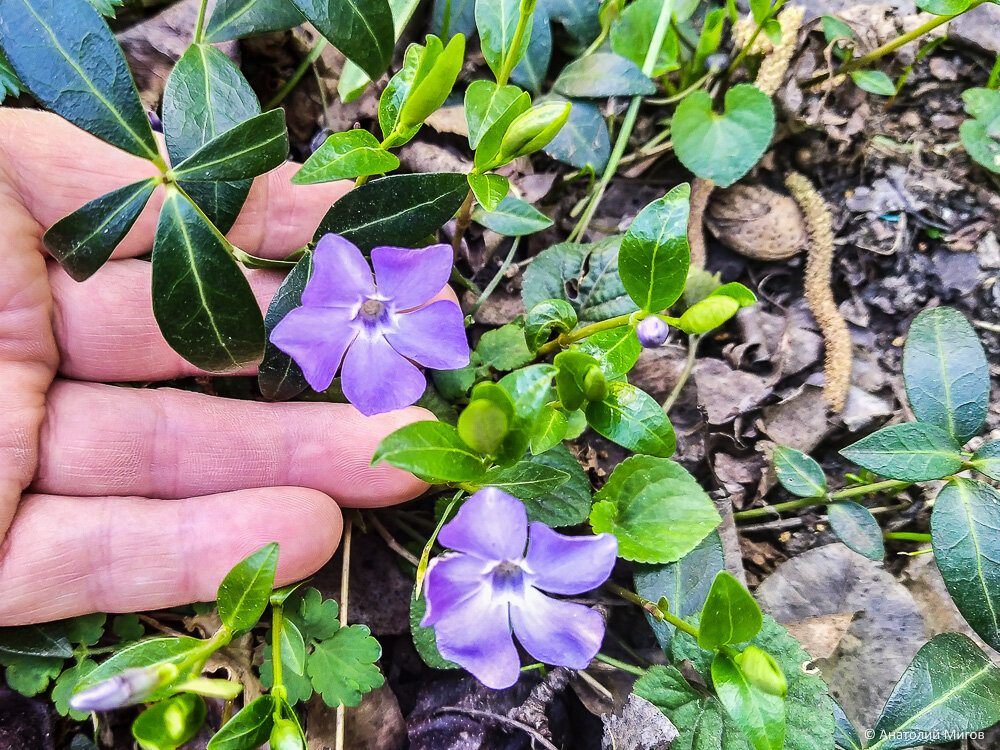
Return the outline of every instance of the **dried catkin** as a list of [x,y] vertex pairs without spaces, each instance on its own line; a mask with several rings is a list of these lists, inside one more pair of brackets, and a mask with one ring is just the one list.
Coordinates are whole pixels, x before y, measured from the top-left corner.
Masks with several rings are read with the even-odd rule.
[[767,53],[760,66],[754,85],[769,96],[773,96],[781,85],[787,72],[791,60],[797,47],[798,34],[804,19],[804,9],[799,6],[788,6],[777,16],[781,27],[781,38],[779,43],[773,47],[773,51]]
[[834,246],[831,214],[823,198],[805,176],[792,171],[785,179],[786,186],[803,211],[810,237],[810,241],[805,278],[805,296],[810,309],[818,324],[825,340],[825,375],[824,396],[834,413],[843,410],[850,385],[852,362],[852,347],[849,329],[835,302],[831,287],[831,274]]
[[704,231],[704,215],[711,195],[716,185],[709,179],[695,178],[692,182],[689,204],[688,238],[690,253],[690,268],[695,269],[704,268],[707,255]]

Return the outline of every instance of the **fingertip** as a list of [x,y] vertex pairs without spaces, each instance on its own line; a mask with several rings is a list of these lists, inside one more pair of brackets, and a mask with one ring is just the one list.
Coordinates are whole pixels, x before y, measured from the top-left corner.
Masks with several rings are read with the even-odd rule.
[[274,489],[285,496],[283,511],[277,518],[270,519],[275,541],[279,543],[279,557],[275,586],[284,586],[306,578],[321,568],[333,555],[339,546],[343,529],[343,518],[339,507],[333,499],[325,493],[307,488],[290,487]]

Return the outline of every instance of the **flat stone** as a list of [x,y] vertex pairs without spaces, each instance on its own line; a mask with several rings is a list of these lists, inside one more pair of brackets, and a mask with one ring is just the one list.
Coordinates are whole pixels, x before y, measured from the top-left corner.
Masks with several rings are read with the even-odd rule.
[[949,39],[956,42],[970,44],[979,47],[988,52],[1000,53],[1000,6],[992,4],[985,4],[972,11],[963,14],[950,22],[948,33]]

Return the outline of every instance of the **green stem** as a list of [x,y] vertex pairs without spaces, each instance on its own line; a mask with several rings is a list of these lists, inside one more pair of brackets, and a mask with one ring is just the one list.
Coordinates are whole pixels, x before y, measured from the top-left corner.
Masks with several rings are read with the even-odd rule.
[[217,227],[202,209],[174,179],[170,177],[166,187],[168,191],[172,189],[180,193],[180,195],[188,201],[195,211],[206,223],[212,232],[217,238],[229,251],[234,258],[237,258],[237,250],[248,258],[254,257],[235,247]]
[[453,255],[457,259],[462,240],[471,222],[471,217],[474,200],[474,192],[470,189],[457,214],[454,233],[452,241]]
[[937,16],[929,21],[864,55],[853,60],[849,61],[832,72],[826,72],[813,77],[800,84],[800,88],[807,88],[825,80],[865,68],[890,53],[910,42],[949,22],[958,16],[972,10],[988,0],[973,0],[972,4],[963,12],[951,15]]
[[885,491],[900,491],[913,485],[913,483],[899,480],[885,480],[880,482],[841,489],[829,495],[830,500],[840,500],[862,496]]
[[933,540],[931,534],[925,533],[903,532],[886,532],[882,535],[885,540],[911,541],[925,543],[929,543]]
[[605,582],[604,587],[618,596],[639,606],[655,618],[669,623],[686,633],[697,639],[699,635],[698,629],[670,612],[662,609],[656,604],[625,588],[612,582]]
[[772,18],[777,10],[780,9],[781,3],[772,8],[757,26],[749,39],[740,52],[727,69],[722,79],[723,84],[719,90],[725,90],[729,80],[748,55],[756,40],[759,36],[768,20]]
[[600,652],[594,656],[596,660],[617,668],[621,670],[639,677],[645,676],[647,671],[637,666],[626,663]]
[[701,340],[701,336],[696,334],[691,334],[688,339],[688,352],[684,368],[677,382],[662,407],[665,412],[669,413],[691,375],[696,361],[696,355],[698,346]]
[[1000,54],[998,54],[986,86],[989,89],[995,89],[1000,87]]
[[[533,10],[531,13],[520,13],[518,22],[512,42],[507,55],[504,58],[500,71],[497,75],[497,84],[502,87],[507,84],[509,77],[515,66],[515,62],[526,32],[528,23],[533,14]],[[522,2],[521,9],[524,7]]]
[[285,698],[285,689],[283,683],[282,661],[281,650],[281,637],[284,619],[282,605],[272,605],[272,654],[273,686],[271,692],[281,698]]
[[204,40],[204,28],[207,10],[208,0],[201,0],[199,11],[194,31],[193,40],[194,44],[201,44]]
[[289,79],[267,103],[264,109],[271,110],[278,106],[295,88],[310,68],[319,58],[329,43],[325,37],[321,37],[313,46],[308,54],[300,63]]
[[775,515],[780,513],[828,504],[837,501],[884,491],[901,490],[910,486],[914,483],[895,480],[887,480],[881,482],[842,489],[836,492],[820,497],[806,498],[737,512],[733,514],[735,520],[742,521]]
[[564,333],[557,338],[545,344],[537,350],[537,356],[543,356],[561,349],[566,348],[577,341],[584,339],[596,333],[626,325],[633,325],[633,320],[637,321],[647,317],[648,313],[638,312],[619,316],[585,326],[570,333]]

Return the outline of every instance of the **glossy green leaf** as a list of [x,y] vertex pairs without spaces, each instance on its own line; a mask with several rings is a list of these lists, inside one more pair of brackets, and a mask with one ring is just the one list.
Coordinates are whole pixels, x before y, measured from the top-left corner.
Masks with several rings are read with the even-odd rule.
[[307,670],[316,692],[320,693],[325,703],[330,707],[359,705],[364,694],[383,685],[385,680],[376,663],[381,656],[381,648],[377,640],[371,637],[369,628],[361,624],[338,628],[333,637],[319,642],[309,658]]
[[537,364],[528,366],[510,373],[502,378],[498,383],[513,397],[517,413],[520,417],[533,422],[541,412],[544,406],[555,399],[553,380],[556,370],[552,365],[544,364]]
[[535,351],[553,335],[570,331],[577,325],[577,313],[567,301],[554,299],[541,302],[530,310],[525,320],[525,336],[529,349]]
[[110,657],[82,679],[79,685],[81,691],[113,677],[127,669],[147,667],[162,663],[179,663],[187,660],[196,652],[204,648],[204,640],[184,636],[182,637],[165,637],[139,641],[119,649]]
[[292,0],[298,9],[317,29],[325,37],[349,59],[353,61],[372,79],[378,79],[389,66],[395,42],[395,35],[391,8],[386,0]]
[[545,405],[532,426],[531,431],[530,449],[533,455],[538,455],[544,453],[560,443],[566,438],[568,431],[568,418],[565,412],[552,406]]
[[869,750],[890,750],[938,742],[942,732],[947,731],[956,735],[963,735],[983,730],[1000,721],[1000,671],[967,636],[957,633],[944,633],[934,637],[919,650],[893,689],[873,729],[875,742],[867,746]]
[[[654,603],[666,598],[671,613],[684,618],[701,611],[716,574],[726,568],[721,539],[718,532],[712,531],[692,550],[675,562],[664,564],[648,564],[636,563],[633,568],[636,593]],[[661,647],[667,650],[675,629],[672,624],[657,620],[647,612],[646,617]]]
[[504,111],[500,113],[489,127],[484,129],[474,153],[474,166],[477,171],[484,172],[500,166],[504,163],[500,152],[504,137],[515,120],[531,108],[531,98],[527,92],[522,92]]
[[[314,691],[311,681],[308,676],[298,674],[291,670],[285,669],[283,673],[283,683],[286,689],[286,696],[289,703],[293,705],[309,700],[312,696]],[[263,662],[260,667],[259,673],[262,686],[271,689],[273,685],[273,665],[272,646],[267,643],[262,652]]]
[[753,684],[728,655],[719,652],[713,660],[711,668],[713,686],[718,697],[730,716],[742,730],[756,750],[783,750],[785,734],[785,704],[782,697],[770,693]]
[[462,33],[467,37],[471,37],[476,31],[475,10],[476,0],[435,0],[431,16],[431,27],[434,33],[447,38],[457,33]]
[[885,72],[874,70],[872,71],[855,71],[850,74],[855,84],[864,91],[878,95],[885,96],[894,96],[896,92],[896,86]]
[[216,42],[230,40],[272,31],[284,30],[302,24],[305,20],[295,5],[289,0],[218,0],[207,21],[205,28],[205,42]]
[[834,739],[836,747],[840,750],[862,750],[863,743],[853,723],[846,715],[839,703],[833,700],[833,708],[835,724],[835,728]]
[[972,0],[916,0],[916,5],[922,10],[941,16],[958,14],[964,12],[970,7]]
[[204,723],[207,711],[202,697],[190,694],[181,694],[151,706],[136,718],[132,725],[132,734],[143,750],[174,750],[194,738]]
[[399,167],[400,162],[395,155],[381,148],[379,142],[369,131],[359,129],[332,134],[310,157],[292,179],[294,184],[309,184],[374,175],[393,171]]
[[81,281],[87,279],[109,259],[114,249],[124,238],[134,224],[155,189],[161,183],[155,177],[120,188],[94,200],[54,224],[44,235],[43,240],[46,248],[74,280]]
[[604,98],[614,96],[647,96],[656,92],[656,87],[653,81],[645,75],[637,64],[628,58],[609,52],[598,52],[573,60],[565,67],[553,86],[553,90],[557,93],[570,98]]
[[710,296],[693,305],[682,314],[677,324],[678,328],[686,333],[700,335],[708,333],[723,325],[732,318],[739,309],[739,303],[733,298],[722,295],[708,295]]
[[488,211],[496,210],[500,203],[508,194],[510,187],[509,179],[499,174],[468,174],[469,185],[480,205]]
[[790,447],[780,445],[775,447],[772,456],[773,464],[778,481],[790,493],[800,497],[822,497],[826,492],[827,486],[825,474],[821,466],[809,456]]
[[215,734],[208,744],[207,750],[246,750],[263,745],[269,738],[274,722],[276,703],[273,695],[263,695],[253,701],[242,709]]
[[263,352],[264,336],[263,320],[257,300],[246,279],[227,247],[198,213],[188,200],[175,191],[169,191],[162,206],[153,249],[152,289],[153,311],[164,337],[174,350],[190,362],[203,369],[215,372],[239,370],[259,362]]
[[992,172],[1000,173],[1000,91],[982,88],[972,88],[962,93],[966,111],[973,117],[960,125],[961,141],[966,150],[975,161]]
[[270,334],[278,323],[291,310],[300,306],[302,293],[312,273],[312,252],[308,250],[282,282],[270,303],[264,321],[267,339],[263,359],[258,369],[258,382],[263,396],[268,399],[279,401],[291,399],[303,392],[308,386],[300,367],[291,357],[271,343]]
[[0,48],[0,104],[9,96],[14,97],[19,96],[23,89],[23,86]]
[[990,391],[990,373],[983,347],[970,323],[960,312],[951,308],[943,307],[921,312],[911,324],[904,347],[903,372],[909,402],[917,420],[934,425],[947,431],[960,443],[965,443],[979,432],[988,414]]
[[[583,100],[573,100],[569,118],[556,136],[542,150],[553,158],[579,169],[592,168],[596,174],[602,174],[610,158],[611,144],[607,123],[599,107],[591,102]],[[544,97],[546,101],[556,99],[556,97]]]
[[421,57],[411,88],[399,112],[400,124],[405,128],[419,126],[445,102],[455,83],[464,61],[465,53],[465,39],[463,35],[455,35],[445,47],[437,36],[429,35]]
[[65,629],[61,627],[62,623],[50,623],[46,624],[0,628],[0,659],[9,656],[18,656],[65,659],[73,658],[73,649]]
[[285,619],[280,635],[281,655],[283,666],[300,675],[304,674],[306,658],[306,647],[303,635],[293,621]]
[[675,462],[651,456],[632,456],[617,466],[608,481],[595,496],[590,522],[596,533],[613,533],[619,541],[619,555],[626,559],[648,563],[662,563],[675,562],[690,552],[719,525],[721,519],[711,500],[697,482],[685,469]]
[[517,49],[513,49],[514,39],[520,16],[521,0],[491,0],[475,2],[475,21],[480,37],[483,56],[495,75],[499,74],[507,58],[513,61],[510,67],[522,58],[527,47],[531,34],[533,19],[528,21],[528,25]]
[[[353,62],[347,59],[337,83],[338,94],[343,102],[348,103],[357,99],[371,82],[371,78],[358,66]],[[394,29],[394,39],[398,42],[420,4],[420,0],[388,0],[392,14]]]
[[680,296],[683,291],[690,263],[690,252],[687,239],[690,187],[685,183],[674,188],[662,198],[646,206],[633,221],[623,239],[619,255],[618,270],[625,289],[639,307],[649,312],[658,312],[671,306]]
[[844,544],[854,551],[874,561],[883,561],[885,552],[882,530],[877,521],[866,507],[855,502],[847,501],[829,504],[827,508],[828,520],[833,531]]
[[227,574],[219,586],[217,604],[220,618],[225,625],[234,631],[246,630],[254,626],[263,614],[269,603],[269,599],[273,588],[279,553],[278,543],[271,543],[254,552],[239,563]]
[[599,364],[594,358],[582,352],[570,350],[558,353],[553,362],[556,368],[555,382],[558,397],[563,407],[569,411],[574,411],[582,407],[590,399],[588,394],[586,380],[592,368],[599,369]]
[[540,92],[543,88],[551,61],[553,49],[552,29],[546,12],[547,0],[540,0],[536,6],[530,37],[522,57],[511,73],[510,80],[534,93]]
[[484,475],[485,469],[481,457],[460,439],[454,427],[440,422],[423,421],[409,424],[385,437],[373,453],[372,466],[384,461],[391,465],[408,471],[430,482],[455,482],[476,481]]
[[769,144],[775,128],[774,106],[769,97],[754,86],[747,84],[738,84],[727,91],[725,97],[725,112],[720,115],[713,111],[711,95],[702,91],[696,91],[685,97],[677,107],[672,120],[672,135],[675,153],[682,163],[697,176],[711,180],[721,187],[728,187],[746,174],[761,159]]
[[534,499],[557,491],[571,477],[568,473],[552,467],[529,461],[522,461],[509,468],[496,467],[487,472],[480,482],[484,486],[496,487],[522,500]]
[[474,150],[478,146],[482,136],[511,105],[524,93],[519,87],[511,85],[499,86],[494,81],[478,80],[470,84],[465,92],[464,108],[469,135],[469,144]]
[[972,458],[971,463],[977,471],[994,480],[1000,480],[1000,440],[995,440],[984,445],[975,452]]
[[414,645],[420,657],[430,668],[443,670],[450,669],[460,669],[459,665],[445,659],[441,656],[436,643],[436,637],[433,627],[422,627],[420,624],[424,617],[426,610],[426,599],[422,596],[416,599],[415,594],[411,596],[409,614],[411,634]]
[[99,138],[132,154],[151,160],[160,159],[157,144],[122,51],[104,20],[87,0],[0,0],[0,38],[5,56],[21,81],[41,104]]
[[702,649],[713,650],[725,645],[743,643],[749,641],[762,629],[762,614],[759,606],[752,596],[736,578],[726,571],[720,571],[715,577],[702,609],[700,618],[698,644]]
[[530,521],[537,521],[553,527],[574,526],[586,520],[591,509],[592,501],[590,481],[574,455],[563,445],[558,445],[543,453],[527,457],[527,461],[561,471],[568,475],[568,479],[553,492],[523,501]]
[[175,177],[180,181],[233,181],[250,179],[273,169],[284,162],[288,154],[288,139],[283,110],[279,108],[254,117],[215,137],[174,168]]
[[487,211],[481,206],[477,206],[473,212],[473,220],[485,227],[499,234],[507,236],[524,236],[546,229],[553,225],[553,221],[530,204],[518,198],[507,195],[493,210]]
[[[636,0],[627,5],[611,26],[610,35],[611,48],[614,52],[631,60],[637,65],[642,66],[652,42],[657,19],[662,5],[660,0]],[[653,67],[652,76],[658,77],[679,67],[679,41],[676,33],[672,28],[667,34]]]
[[956,606],[975,631],[994,649],[1000,648],[1000,539],[997,534],[1000,524],[1000,494],[991,485],[959,477],[944,487],[935,500],[931,520],[931,533],[935,559]]
[[635,452],[664,457],[672,456],[677,446],[674,431],[666,414],[657,402],[643,391],[627,383],[613,382],[608,384],[608,395],[603,401],[590,403],[586,409],[587,421],[594,430],[605,437]]
[[458,209],[469,191],[465,175],[456,173],[425,173],[421,174],[393,175],[369,182],[351,191],[337,201],[323,219],[315,235],[316,240],[331,232],[340,234],[365,250],[382,245],[413,247],[440,228]]
[[595,358],[606,377],[610,379],[618,378],[628,373],[638,361],[642,348],[635,333],[635,329],[630,326],[620,326],[613,329],[596,333],[576,344],[574,348]]
[[379,123],[387,148],[397,147],[406,143],[420,130],[420,124],[404,129],[401,124],[401,115],[402,109],[411,90],[418,70],[424,49],[423,45],[414,43],[407,46],[401,69],[392,77],[380,96],[378,114]]
[[879,475],[887,478],[913,482],[926,481],[943,478],[960,470],[962,466],[961,446],[944,430],[931,424],[912,422],[885,427],[840,451],[845,458]]

